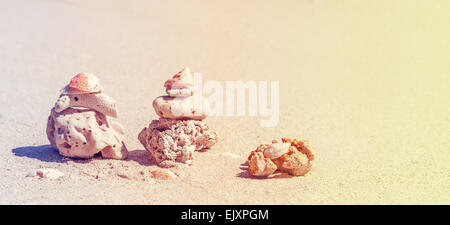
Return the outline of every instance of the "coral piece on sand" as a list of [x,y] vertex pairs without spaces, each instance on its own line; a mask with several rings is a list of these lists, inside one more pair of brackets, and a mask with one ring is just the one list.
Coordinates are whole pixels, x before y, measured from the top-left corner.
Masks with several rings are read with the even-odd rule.
[[139,134],[138,138],[145,148],[150,152],[152,156],[158,164],[163,167],[168,167],[175,166],[174,162],[188,163],[193,159],[192,152],[209,148],[217,142],[218,136],[216,132],[208,127],[204,122],[195,120],[176,120],[161,118],[161,119],[152,121],[148,128],[144,128]]
[[271,160],[277,165],[278,169],[282,172],[285,172],[291,175],[298,176],[305,175],[311,168],[311,164],[307,156],[299,151],[298,151],[296,147],[292,146],[289,149],[288,153],[282,155],[281,157],[273,159]]
[[155,111],[159,116],[163,118],[176,119],[183,119],[202,120],[206,118],[208,114],[209,110],[209,103],[201,96],[195,95],[193,96],[181,97],[161,96],[157,97],[153,102],[153,106]]
[[171,119],[187,119],[202,120],[206,118],[210,110],[210,106],[207,100],[199,94],[195,93],[193,85],[193,79],[188,67],[187,67],[165,82],[164,86],[168,95],[164,96],[160,96],[155,99],[152,104],[158,116]]
[[157,97],[153,102],[153,106],[155,111],[160,118],[151,122],[148,128],[144,128],[139,134],[138,138],[142,144],[151,154],[159,166],[166,167],[177,166],[177,163],[182,163],[191,164],[193,157],[193,152],[198,150],[211,148],[218,141],[218,136],[215,131],[207,126],[202,120],[208,116],[209,108],[208,101],[199,94],[195,93],[193,85],[193,79],[187,67],[178,73],[165,82],[164,86],[168,95]]
[[264,150],[264,157],[271,159],[279,158],[280,157],[284,154],[288,152],[290,145],[290,143],[274,143],[270,145]]
[[51,111],[47,124],[47,136],[52,146],[59,150],[60,154],[70,157],[85,158],[90,158],[100,152],[104,158],[121,159],[126,159],[128,152],[123,141],[124,129],[120,124],[107,116],[117,118],[116,100],[103,93],[103,88],[99,82],[99,78],[94,75],[86,73],[81,73],[73,77],[68,85],[63,89],[61,94]]
[[194,93],[193,92],[192,88],[169,88],[171,89],[166,89],[166,92],[169,96],[174,97],[190,96]]
[[117,114],[116,101],[109,96],[103,93],[89,93],[87,94],[65,94],[61,95],[55,104],[55,111],[60,112],[68,108],[73,107],[79,107],[92,109],[97,111],[107,116],[111,116],[112,117],[117,118]]
[[50,168],[41,168],[32,171],[26,176],[29,177],[35,177],[52,179],[53,180],[63,176],[65,174],[56,169]]
[[152,178],[166,180],[170,179],[177,178],[177,175],[171,171],[169,170],[151,170],[150,173]]
[[295,139],[294,140],[283,138],[281,143],[279,143],[275,139],[271,145],[264,144],[259,146],[256,150],[252,151],[249,157],[248,156],[249,163],[248,167],[251,174],[255,176],[267,176],[273,173],[275,170],[269,173],[270,170],[264,170],[266,165],[271,165],[268,161],[272,162],[276,167],[278,171],[287,173],[294,176],[302,176],[309,172],[312,166],[311,161],[314,160],[314,152],[313,148],[308,141],[302,141]]
[[62,90],[62,94],[79,94],[96,93],[101,92],[104,88],[101,86],[99,78],[92,74],[86,73],[79,73],[71,79],[70,83]]
[[94,75],[86,73],[81,73],[76,75],[65,88],[63,88],[62,92],[59,98],[55,104],[55,111],[60,112],[70,107],[80,107],[92,109],[111,117],[117,118],[116,101],[112,98],[106,94],[102,93],[103,89],[99,82],[99,78]]
[[182,70],[176,74],[170,79],[165,82],[164,87],[166,88],[166,92],[169,96],[173,97],[184,96],[191,96],[194,90],[193,85],[193,78],[188,67],[187,67]]
[[265,158],[263,153],[261,152],[254,152],[250,157],[248,164],[249,171],[251,175],[258,176],[268,176],[275,172],[277,170],[277,166],[269,158]]
[[123,128],[117,122],[107,120],[106,116],[92,109],[79,109],[69,108],[59,113],[57,113],[53,108],[48,119],[47,128],[47,136],[52,146],[59,150],[60,154],[70,157],[85,158],[92,158],[96,153],[101,152],[102,156],[106,158],[123,159],[127,157],[128,152],[123,142]]
[[287,138],[282,138],[282,142],[287,143],[291,143],[291,146],[294,146],[298,150],[304,154],[306,154],[309,160],[314,160],[314,152],[315,152],[314,148],[310,143],[309,141],[305,140],[301,140],[301,141],[296,139],[292,140]]

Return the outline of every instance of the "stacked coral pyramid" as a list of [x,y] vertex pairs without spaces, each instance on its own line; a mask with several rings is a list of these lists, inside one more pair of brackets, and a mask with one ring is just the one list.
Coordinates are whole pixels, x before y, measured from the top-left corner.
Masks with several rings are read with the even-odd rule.
[[104,158],[121,159],[125,159],[128,154],[127,148],[123,142],[124,130],[122,126],[112,118],[117,118],[116,101],[109,96],[103,93],[103,87],[101,86],[97,77],[91,74],[85,73],[80,73],[71,79],[70,83],[63,89],[61,94],[50,114],[47,125],[47,136],[52,146],[59,150],[60,154],[70,157],[83,158],[90,158],[99,152]]
[[197,94],[194,88],[193,78],[188,68],[185,68],[170,79],[166,81],[164,85],[167,95],[157,97],[153,102],[153,106],[160,119],[152,121],[148,128],[144,128],[139,134],[138,138],[142,144],[151,154],[157,164],[163,167],[172,167],[177,165],[177,163],[192,163],[193,157],[193,152],[204,149],[209,149],[217,142],[218,138],[217,132],[207,126],[203,121],[207,117],[209,106],[207,101],[201,95]]

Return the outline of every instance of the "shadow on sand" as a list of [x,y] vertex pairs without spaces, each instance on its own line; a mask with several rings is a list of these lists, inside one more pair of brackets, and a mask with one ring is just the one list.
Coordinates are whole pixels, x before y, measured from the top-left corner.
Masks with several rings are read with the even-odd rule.
[[68,161],[64,157],[60,155],[58,151],[49,145],[41,145],[39,146],[28,146],[20,147],[12,149],[12,153],[13,152],[15,156],[21,157],[25,157],[35,159],[37,159],[44,162],[57,162],[62,163]]
[[[65,157],[59,154],[58,150],[50,146],[52,145],[41,145],[39,146],[29,146],[19,147],[12,149],[13,155],[20,157],[25,157],[33,159],[37,159],[43,162],[52,162],[63,163],[69,161],[73,161],[77,163],[88,163],[93,159],[97,160],[106,159],[101,157],[101,153],[97,153],[93,158],[86,159],[78,158],[73,158]],[[125,161],[136,161],[141,165],[148,166],[155,165],[155,163],[148,151],[144,150],[135,150],[133,151],[129,151],[129,155]]]
[[132,150],[134,151],[129,151],[129,154],[126,160],[127,161],[134,161],[140,164],[140,165],[147,166],[157,165],[155,161],[148,151],[146,150]]

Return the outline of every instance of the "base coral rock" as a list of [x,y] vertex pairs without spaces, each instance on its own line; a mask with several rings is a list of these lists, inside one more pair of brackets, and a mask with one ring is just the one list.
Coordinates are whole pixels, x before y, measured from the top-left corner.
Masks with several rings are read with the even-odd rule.
[[69,108],[59,113],[53,108],[48,119],[47,128],[47,137],[53,147],[59,150],[60,154],[68,157],[87,158],[92,158],[96,153],[101,152],[102,156],[106,158],[119,159],[126,159],[128,152],[123,142],[123,127],[117,122],[108,120],[106,116],[92,109],[81,109]]
[[189,163],[193,158],[192,152],[212,147],[218,140],[218,136],[217,132],[209,128],[204,122],[196,120],[177,120],[162,118],[161,119],[152,121],[148,128],[144,128],[139,134],[138,139],[151,154],[157,164],[163,167],[170,167],[175,166],[174,162]]

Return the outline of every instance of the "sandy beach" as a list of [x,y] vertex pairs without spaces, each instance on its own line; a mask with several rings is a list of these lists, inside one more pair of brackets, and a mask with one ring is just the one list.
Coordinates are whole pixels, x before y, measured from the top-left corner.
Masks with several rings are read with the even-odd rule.
[[[450,204],[450,13],[450,3],[446,1],[315,1],[166,1],[10,0],[0,0],[0,147],[0,204]],[[207,118],[206,123],[218,131],[221,140],[209,150],[195,153],[193,165],[171,169],[179,177],[167,180],[153,179],[148,172],[159,168],[137,138],[140,131],[158,117],[152,107],[153,99],[164,93],[163,83],[185,66],[203,74],[203,82],[212,81],[279,81],[279,123],[274,127],[260,127],[258,116],[216,116]],[[50,145],[45,133],[47,118],[62,88],[78,72],[88,72],[99,76],[106,92],[118,101],[119,120],[126,129],[125,142],[131,154],[126,161],[97,158],[85,160],[62,157]],[[316,154],[312,169],[306,176],[292,177],[287,175],[269,179],[253,178],[247,170],[247,155],[259,145],[282,137],[307,139],[315,146]],[[53,180],[26,176],[30,171],[39,168],[54,168],[64,173],[61,178]]]

